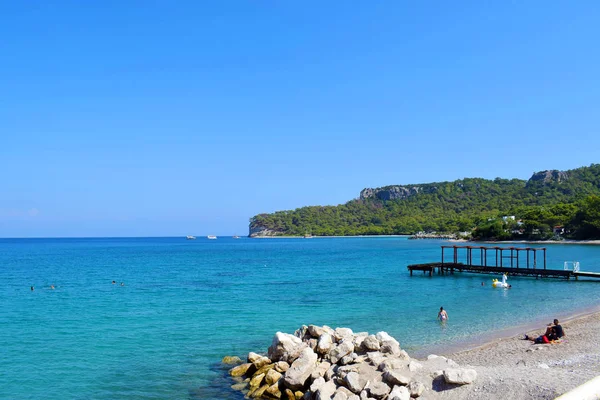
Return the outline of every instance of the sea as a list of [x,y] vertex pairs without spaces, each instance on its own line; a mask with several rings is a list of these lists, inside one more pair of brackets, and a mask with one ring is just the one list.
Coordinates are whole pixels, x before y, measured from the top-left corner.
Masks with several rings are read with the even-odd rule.
[[[406,267],[410,264],[440,261],[442,245],[454,245],[441,240],[409,240],[405,237],[234,239],[220,236],[217,240],[173,238],[104,238],[0,239],[0,399],[243,399],[242,395],[232,390],[226,367],[220,363],[224,355],[245,358],[249,351],[266,352],[276,331],[292,333],[303,325],[311,324],[350,328],[355,332],[388,332],[414,357],[466,345],[511,329],[541,328],[549,321],[593,309],[600,304],[600,282],[509,277],[510,289],[496,289],[491,286],[493,276],[463,273],[430,277],[420,272],[411,277]],[[600,272],[600,246],[577,244],[511,245],[547,248],[547,268],[562,269],[565,261],[579,261],[581,270]],[[442,324],[436,318],[441,305],[448,311],[449,320]],[[538,251],[538,269],[543,261]]]

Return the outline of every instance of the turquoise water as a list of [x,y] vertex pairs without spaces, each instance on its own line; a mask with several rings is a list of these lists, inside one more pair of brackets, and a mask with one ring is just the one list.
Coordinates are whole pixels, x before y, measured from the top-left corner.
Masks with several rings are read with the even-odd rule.
[[[20,399],[89,398],[166,399],[241,399],[239,394],[232,392],[219,360],[226,355],[246,355],[248,351],[266,351],[275,331],[292,332],[303,324],[351,327],[354,331],[388,331],[410,352],[418,352],[441,343],[455,343],[510,326],[527,323],[534,318],[549,318],[600,304],[600,282],[582,282],[511,277],[512,290],[491,289],[491,276],[463,274],[431,278],[418,274],[410,278],[405,265],[439,260],[442,242],[391,237],[385,238],[246,239],[188,240],[181,238],[36,239],[0,239],[0,277],[3,283],[0,300],[0,398]],[[580,261],[582,270],[600,272],[600,246],[578,245],[548,245],[548,268],[562,268],[564,260]],[[447,309],[451,320],[443,327],[435,320],[440,305]]]

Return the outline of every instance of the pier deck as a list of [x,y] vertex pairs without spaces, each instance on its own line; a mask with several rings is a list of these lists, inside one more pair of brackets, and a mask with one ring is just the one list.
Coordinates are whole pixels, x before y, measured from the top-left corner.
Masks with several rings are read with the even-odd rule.
[[[407,268],[412,276],[414,271],[420,271],[431,276],[435,273],[442,275],[452,274],[458,272],[499,275],[507,273],[511,276],[526,276],[540,278],[550,278],[577,279],[581,277],[596,279],[600,279],[600,273],[579,271],[578,269],[547,269],[546,264],[546,248],[519,248],[511,247],[507,248],[475,246],[442,246],[442,257],[441,262],[408,265]],[[444,249],[453,249],[453,257],[452,262],[444,262]],[[537,252],[543,252],[543,266],[537,266]],[[459,262],[461,248],[466,251],[466,263]],[[474,263],[473,250],[480,251],[479,263]],[[488,264],[488,251],[495,251],[495,257],[491,261],[496,261]],[[511,261],[503,265],[506,258]]]

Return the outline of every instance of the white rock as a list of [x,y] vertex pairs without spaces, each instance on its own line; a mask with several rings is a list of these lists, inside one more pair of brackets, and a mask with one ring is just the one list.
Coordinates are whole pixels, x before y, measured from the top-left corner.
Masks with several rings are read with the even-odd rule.
[[408,363],[406,360],[400,359],[393,357],[395,358],[390,358],[386,359],[380,364],[378,365],[378,369],[383,372],[385,372],[389,370],[399,370],[404,369],[408,367]]
[[354,346],[351,340],[344,340],[336,347],[332,349],[329,353],[329,357],[332,363],[333,364],[337,363],[341,358],[349,354],[354,350]]
[[388,370],[390,371],[385,372],[383,376],[384,381],[393,386],[396,385],[404,385],[402,386],[408,385],[411,381],[411,379],[397,371],[392,370]]
[[400,353],[395,357],[400,358],[406,360],[410,360],[410,356],[408,354],[405,350],[401,350]]
[[315,399],[318,400],[330,400],[333,396],[336,390],[336,386],[334,382],[332,381],[328,381],[319,388],[315,393]]
[[395,342],[399,347],[399,342],[391,336],[385,332],[383,331],[376,333],[376,338],[381,342],[390,341]]
[[326,330],[322,327],[321,327],[314,325],[309,325],[307,329],[309,333],[312,337],[318,338],[325,333],[326,333]]
[[335,332],[335,337],[337,341],[348,340],[352,341],[354,339],[354,335],[352,329],[348,328],[336,328],[334,332]]
[[404,386],[394,386],[393,390],[389,393],[388,400],[410,400],[410,393],[408,389]]
[[354,351],[357,352],[361,351],[362,349],[362,344],[364,340],[368,335],[369,334],[364,332],[362,333],[355,334],[354,338],[353,339],[353,343],[355,347]]
[[364,381],[357,372],[351,372],[345,375],[344,381],[346,385],[351,391],[355,393],[359,393],[364,389],[365,383]]
[[389,353],[395,355],[399,355],[401,351],[399,344],[394,340],[395,341],[389,340],[381,342],[381,346],[380,351],[383,353]]
[[268,357],[273,361],[284,361],[289,363],[293,362],[307,345],[299,338],[293,335],[277,332],[274,337],[271,345],[268,350]]
[[410,392],[410,396],[413,397],[417,397],[421,396],[421,395],[425,389],[425,385],[422,383],[417,381],[413,381],[409,383],[407,388]]
[[390,393],[391,389],[388,385],[382,382],[374,382],[369,385],[368,389],[370,393],[371,396],[380,399],[386,396],[386,395]]
[[322,377],[318,377],[318,378],[314,380],[310,386],[310,391],[314,393],[315,392],[323,385],[326,383],[325,379]]
[[285,374],[284,380],[286,387],[287,387],[293,390],[299,390],[303,388],[306,382],[316,368],[317,359],[317,355],[311,348],[305,348],[297,359],[292,364]]
[[418,371],[419,370],[423,368],[423,365],[413,360],[411,360],[408,366],[409,370],[412,372]]
[[379,366],[380,364],[386,360],[386,357],[379,352],[368,352],[367,355],[371,363],[375,366]]
[[362,345],[367,351],[379,351],[381,346],[380,342],[376,337],[375,335],[369,335],[363,340]]
[[332,349],[333,345],[333,339],[331,335],[327,333],[323,333],[319,338],[318,340],[317,347],[317,353],[322,354],[327,354]]
[[543,363],[538,364],[538,367],[544,369],[548,369],[550,368],[547,364]]
[[336,391],[332,399],[333,400],[347,400],[348,398],[348,396],[343,391],[337,390]]
[[450,368],[443,371],[445,381],[448,383],[461,384],[469,384],[473,382],[477,377],[477,372],[473,369],[464,369]]
[[330,362],[325,361],[321,361],[317,366],[316,368],[311,375],[311,377],[313,380],[319,377],[324,377],[327,371],[331,366]]

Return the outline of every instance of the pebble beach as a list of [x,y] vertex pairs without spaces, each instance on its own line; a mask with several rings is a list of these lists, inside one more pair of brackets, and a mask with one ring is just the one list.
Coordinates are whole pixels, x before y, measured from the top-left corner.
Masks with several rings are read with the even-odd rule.
[[[447,399],[451,400],[468,399],[553,399],[600,375],[600,312],[563,320],[561,324],[565,330],[566,337],[558,343],[544,344],[534,344],[530,341],[523,339],[524,334],[498,339],[475,348],[445,355],[461,365],[473,368],[478,372],[478,379],[472,384],[432,393],[431,399]],[[544,331],[544,325],[538,329],[526,332],[531,336],[541,335]]]

